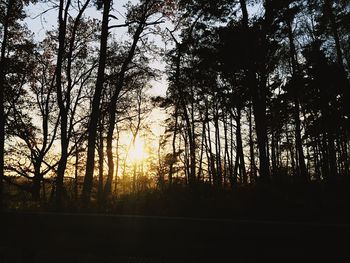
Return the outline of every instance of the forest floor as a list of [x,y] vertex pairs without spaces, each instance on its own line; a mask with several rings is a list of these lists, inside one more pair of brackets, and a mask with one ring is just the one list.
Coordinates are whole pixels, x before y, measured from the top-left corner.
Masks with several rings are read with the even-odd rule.
[[253,262],[270,260],[281,262],[309,261],[346,262],[350,260],[348,249],[350,233],[349,207],[350,201],[349,181],[341,179],[328,184],[322,183],[303,184],[276,182],[227,190],[216,190],[203,185],[193,189],[179,186],[163,191],[155,190],[120,196],[103,206],[93,202],[89,210],[82,210],[72,203],[66,206],[63,213],[54,212],[50,206],[29,207],[9,210],[0,214],[1,229],[0,248],[0,262],[131,262],[155,262]]
[[94,214],[44,213],[1,213],[0,263],[45,262],[55,263],[62,262],[124,262],[132,263],[189,262],[315,262],[348,262],[350,258],[348,251],[348,243],[350,231],[350,224],[341,223],[297,222],[289,222],[258,220],[231,220],[167,217],[125,216]]
[[[345,222],[350,222],[350,180],[344,177],[330,182],[318,182],[306,183],[277,180],[267,183],[262,183],[246,186],[239,186],[233,189],[217,189],[205,184],[198,185],[194,188],[181,185],[175,185],[171,188],[167,188],[163,190],[154,189],[115,196],[101,203],[96,200],[96,193],[93,193],[93,200],[88,208],[82,208],[81,203],[73,198],[67,199],[61,212],[74,213],[89,213],[130,215],[203,218],[263,220],[294,221]],[[30,197],[15,197],[7,201],[7,211],[38,212],[58,212],[52,202],[36,202],[30,201]]]

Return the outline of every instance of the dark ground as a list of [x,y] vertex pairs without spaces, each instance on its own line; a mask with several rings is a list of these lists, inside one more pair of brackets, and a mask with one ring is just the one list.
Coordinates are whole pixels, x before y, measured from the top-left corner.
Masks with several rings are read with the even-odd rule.
[[350,262],[349,249],[350,225],[321,222],[292,222],[204,219],[182,218],[119,216],[89,214],[19,213],[1,213],[0,263],[15,262],[265,262],[269,261],[282,262],[315,262],[319,260],[329,262]]
[[36,209],[10,209],[0,214],[0,263],[35,262],[138,262],[186,262],[346,262],[350,262],[349,184],[345,180],[335,184],[295,185],[272,184],[229,191],[216,191],[205,187],[194,191],[186,188],[180,188],[165,192],[153,191],[121,197],[100,209],[95,202],[89,211],[81,211],[77,205],[66,206],[65,213],[46,213],[52,208],[44,205]]

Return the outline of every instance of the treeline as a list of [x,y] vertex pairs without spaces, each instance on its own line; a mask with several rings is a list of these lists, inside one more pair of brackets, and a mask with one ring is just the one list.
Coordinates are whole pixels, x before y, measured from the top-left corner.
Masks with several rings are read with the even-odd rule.
[[[193,186],[203,182],[219,188],[227,188],[269,181],[275,178],[304,182],[330,180],[349,175],[350,27],[350,1],[314,0],[217,1],[203,0],[142,0],[127,4],[125,16],[113,8],[113,1],[63,0],[46,3],[48,9],[57,16],[57,27],[49,31],[41,42],[35,39],[24,22],[26,5],[36,8],[37,1],[6,0],[0,3],[1,41],[0,90],[0,186],[1,196],[10,185],[30,194],[34,200],[40,200],[45,194],[45,184],[49,184],[52,198],[59,208],[67,198],[67,179],[74,182],[70,195],[88,204],[92,197],[104,202],[118,191],[118,184],[124,184],[130,177],[131,191],[141,190],[140,180],[153,180],[148,186],[165,188],[177,183]],[[133,164],[128,171],[127,159],[130,147],[122,146],[120,135],[123,131],[131,135],[131,145],[141,134],[148,139],[153,136],[144,118],[155,104],[167,111],[166,132],[158,139],[158,145],[151,158],[142,161],[148,164],[147,177],[142,165]],[[155,97],[150,103],[145,92],[152,81],[163,74],[151,67],[153,58],[165,61],[168,86],[166,97]],[[102,13],[101,21],[87,16],[87,10],[96,9]],[[127,41],[117,40],[119,29],[126,30]]]
[[172,157],[168,170],[168,180],[171,184],[176,169],[183,169],[189,185],[204,181],[218,187],[233,187],[262,181],[267,182],[275,178],[301,182],[325,181],[349,175],[349,38],[349,1],[272,1],[242,1],[179,1],[180,21],[175,31],[168,31],[175,44],[167,56],[169,85],[168,95],[165,100],[159,100],[162,106],[168,108],[171,115],[168,132],[172,137]]
[[[149,68],[149,64],[158,49],[152,42],[152,36],[159,33],[156,26],[164,21],[165,13],[159,1],[149,0],[126,4],[126,14],[114,9],[112,1],[67,1],[63,0],[50,2],[10,0],[1,3],[1,107],[1,164],[0,171],[1,191],[15,187],[20,191],[29,193],[34,201],[50,196],[59,208],[69,195],[89,203],[94,184],[94,172],[98,179],[98,197],[102,200],[107,199],[112,193],[113,180],[119,168],[126,177],[127,158],[119,159],[119,149],[128,154],[130,146],[119,145],[119,133],[126,130],[134,142],[143,129],[147,128],[143,122],[144,117],[150,110],[145,93],[149,86],[149,80],[158,78],[158,70]],[[47,8],[39,15],[54,14],[57,18],[57,25],[47,32],[41,41],[31,31],[26,22],[30,21],[24,10],[34,11],[38,4]],[[103,13],[101,21],[87,15],[88,10],[97,13]],[[125,40],[118,40],[121,34],[115,30],[122,27]],[[9,189],[5,194],[12,196]],[[74,193],[67,193],[68,189]],[[73,187],[68,187],[73,182]]]

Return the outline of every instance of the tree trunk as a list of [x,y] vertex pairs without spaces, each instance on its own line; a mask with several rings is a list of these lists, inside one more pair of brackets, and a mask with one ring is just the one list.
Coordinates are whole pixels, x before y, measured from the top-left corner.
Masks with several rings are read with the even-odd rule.
[[116,164],[115,171],[114,188],[114,194],[117,195],[118,191],[117,186],[118,188],[118,180],[119,164],[120,157],[119,154],[119,132],[118,125],[116,125],[117,136],[116,141]]
[[200,150],[199,168],[198,170],[197,181],[200,182],[201,182],[203,172],[202,168],[203,164],[204,146],[205,134],[206,130],[205,127],[205,123],[202,119],[202,136]]
[[249,109],[249,140],[250,158],[250,171],[251,177],[252,177],[254,182],[256,182],[257,178],[256,166],[255,161],[254,146],[253,135],[252,116],[252,107],[250,104]]
[[6,63],[5,61],[8,42],[8,32],[10,13],[12,6],[12,0],[9,0],[7,7],[7,10],[3,25],[2,42],[0,58],[0,210],[2,209],[3,203],[3,191],[4,169],[4,157],[5,151],[4,153],[5,139],[5,121],[6,123],[5,116],[4,104],[5,88],[5,78],[6,72],[5,74]]
[[216,186],[220,188],[222,187],[222,176],[221,157],[221,148],[220,137],[219,118],[219,114],[218,109],[216,104],[215,109],[214,117],[215,135],[215,150],[216,158],[217,176],[217,184]]
[[107,48],[108,32],[108,25],[111,2],[110,0],[104,0],[103,3],[104,4],[101,36],[99,62],[95,91],[93,98],[90,118],[89,122],[88,135],[88,145],[86,167],[82,196],[84,204],[90,203],[91,192],[93,184],[93,178],[95,163],[95,146],[98,120],[100,116],[100,104],[101,96],[103,88],[104,80],[104,75],[105,69]]
[[[295,175],[295,166],[294,153],[292,144],[290,142],[289,136],[288,123],[286,126],[286,136],[287,148],[287,152],[289,148],[290,152],[290,154],[292,173],[293,178]],[[287,165],[287,169],[289,168],[288,166],[290,165]],[[289,159],[288,157],[287,160]]]
[[177,160],[176,151],[176,140],[178,125],[178,106],[176,103],[175,108],[175,121],[173,133],[172,146],[172,157],[170,161],[169,173],[168,178],[168,182],[170,188],[172,186],[173,176],[173,167]]
[[75,169],[74,186],[74,195],[76,202],[78,199],[78,175],[79,159],[79,152],[77,142],[75,139]]
[[[204,135],[205,151],[207,160],[207,164],[208,176],[209,183],[211,186],[212,182],[212,173],[211,160],[209,152],[209,149],[207,136],[207,132],[205,130]],[[207,119],[203,120],[203,126],[206,126],[206,120]]]
[[109,126],[107,136],[107,150],[108,168],[108,172],[107,179],[104,192],[105,197],[111,194],[112,183],[114,171],[114,163],[112,151],[113,137],[115,127],[116,123],[116,119],[117,101],[120,93],[124,85],[125,75],[128,69],[129,64],[131,63],[134,56],[137,44],[143,31],[145,22],[141,21],[133,37],[133,42],[131,46],[127,56],[122,65],[120,71],[118,75],[118,81],[115,87],[114,93],[108,108],[109,118]]
[[248,182],[247,177],[245,166],[244,154],[243,149],[242,137],[241,132],[241,109],[237,109],[237,116],[236,123],[237,127],[236,132],[237,154],[238,154],[239,163],[241,174],[240,174],[242,182],[246,186]]
[[272,176],[276,176],[277,174],[277,163],[276,158],[277,160],[276,153],[276,140],[275,135],[276,137],[276,131],[272,130],[271,131],[271,154],[272,172]]
[[[67,163],[68,155],[68,147],[69,141],[67,132],[68,122],[68,105],[65,105],[65,99],[63,94],[62,83],[62,67],[64,59],[65,46],[66,36],[66,31],[68,15],[68,11],[70,4],[70,0],[68,0],[64,8],[64,0],[60,0],[58,20],[59,20],[59,30],[58,41],[59,41],[57,57],[56,66],[56,81],[57,99],[58,105],[60,112],[60,130],[61,154],[60,159],[57,170],[57,177],[56,184],[57,182],[56,193],[56,204],[58,209],[60,209],[62,205],[62,201],[64,189],[64,175]],[[66,103],[70,103],[67,100]]]
[[248,25],[249,19],[247,7],[246,0],[240,0],[240,4],[242,13],[242,23],[244,27],[248,28],[249,24]]
[[[260,87],[255,86],[253,89],[253,110],[255,118],[255,123],[257,139],[259,152],[260,178],[263,182],[269,181],[269,160],[267,150],[268,152],[267,137],[267,128],[266,121],[267,123],[266,114],[266,97],[265,92],[257,90],[259,89],[263,89],[266,87]],[[263,93],[260,96],[259,93]]]
[[292,30],[292,21],[287,21],[288,34],[289,38],[290,51],[290,55],[292,67],[293,89],[294,106],[293,113],[295,124],[295,142],[297,162],[298,163],[297,168],[297,174],[305,181],[309,181],[308,178],[305,162],[305,159],[302,145],[301,134],[300,110],[299,95],[300,97],[299,87],[299,83],[297,82],[299,71],[298,66],[297,55],[295,46],[294,41],[294,36]]
[[42,176],[40,172],[41,163],[39,164],[37,164],[34,168],[34,172],[33,183],[31,191],[33,200],[38,201],[40,201],[40,192],[41,188]]
[[98,187],[97,198],[99,203],[102,204],[103,198],[103,194],[104,174],[104,146],[103,129],[103,125],[104,119],[102,115],[100,122],[99,130],[99,134],[98,153],[98,170],[99,168],[98,175]]
[[209,154],[210,160],[208,160],[210,164],[211,170],[211,176],[213,184],[216,185],[217,183],[217,174],[214,160],[212,148],[211,131],[210,126],[209,115],[208,104],[206,107],[207,131],[208,137],[207,135],[208,140],[208,144]]
[[[260,169],[259,173],[261,181],[269,181],[269,165],[268,150],[267,137],[266,114],[266,86],[267,72],[261,69],[260,76],[260,82],[257,81],[256,77],[256,73],[253,68],[247,68],[247,77],[249,84],[251,92],[253,105],[253,110],[255,118],[255,122],[256,132],[258,144]],[[262,29],[264,33],[262,41],[265,43],[263,48],[267,48],[267,36],[268,28],[271,23],[272,15],[271,5],[270,1],[266,0],[265,3],[265,13],[264,28]],[[241,10],[242,10],[243,18],[242,23],[247,30],[249,28],[248,21],[248,15],[246,1],[244,0],[240,0]]]
[[227,182],[227,178],[228,172],[232,169],[231,164],[231,157],[229,153],[228,138],[228,123],[227,116],[224,115],[223,119],[224,137],[224,176],[224,187],[226,187]]

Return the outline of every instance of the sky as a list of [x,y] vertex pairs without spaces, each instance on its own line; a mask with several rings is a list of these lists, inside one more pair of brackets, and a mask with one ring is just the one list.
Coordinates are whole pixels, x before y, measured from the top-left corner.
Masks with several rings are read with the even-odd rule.
[[[31,31],[32,30],[35,34],[35,39],[41,40],[45,35],[45,31],[50,30],[56,28],[57,24],[57,15],[58,9],[53,7],[52,3],[39,2],[35,4],[31,4],[26,8],[26,12],[28,17],[25,21]],[[130,1],[122,0],[114,1],[113,7],[114,11],[112,13],[121,18],[121,20],[124,15],[127,9],[123,6],[128,2],[134,3],[138,1],[134,0]],[[97,10],[95,6],[92,6],[86,9],[85,15],[93,18],[102,19],[102,10]],[[125,30],[118,30],[121,32],[120,36],[125,33]],[[72,14],[74,14],[74,10],[72,10]]]
[[[50,30],[57,28],[57,8],[52,8],[53,5],[50,3],[46,3],[38,2],[37,4],[28,6],[26,10],[28,17],[23,21],[34,34],[34,40],[41,41],[45,37],[45,33]],[[112,14],[120,19],[116,21],[112,19],[109,25],[118,24],[122,24],[124,21],[126,10],[125,6],[128,2],[135,3],[138,1],[136,0],[129,1],[123,0],[114,1],[113,7]],[[158,80],[151,81],[151,88],[148,93],[153,96],[165,96],[166,90],[166,81],[164,77],[163,77]],[[113,37],[118,41],[122,41],[128,39],[127,30],[126,28],[119,28],[113,30]],[[86,16],[93,18],[102,19],[102,10],[97,10],[95,6],[90,6],[86,11]],[[152,62],[151,67],[163,71],[165,66],[163,61],[159,59]],[[165,46],[158,40],[160,39],[155,39],[155,42],[161,46]],[[72,12],[74,15],[74,10]]]
[[[23,21],[34,34],[34,39],[39,42],[44,38],[46,32],[57,28],[57,21],[58,11],[57,7],[53,7],[53,3],[48,3],[38,2],[37,4],[28,6],[26,12],[28,17]],[[164,128],[162,124],[166,116],[163,110],[155,107],[149,114],[145,121],[149,123],[151,127],[150,127],[154,135],[158,137],[164,133]],[[111,19],[110,25],[119,24],[123,24],[124,22],[126,10],[125,5],[127,2],[136,3],[139,1],[135,0],[129,1],[123,0],[116,0],[113,5],[113,9],[111,13],[120,19],[118,20]],[[151,96],[165,96],[167,88],[167,84],[165,74],[163,74],[159,79],[150,81],[150,89],[146,92]],[[123,41],[131,37],[127,33],[127,28],[119,28],[113,30],[113,38],[119,41]],[[102,10],[97,10],[95,6],[91,6],[86,10],[85,15],[91,18],[102,20]],[[161,58],[151,63],[151,67],[164,72],[165,65]],[[158,39],[153,40],[162,47],[165,45]],[[72,10],[70,14],[74,15],[74,10]],[[53,2],[57,4],[57,1]]]

